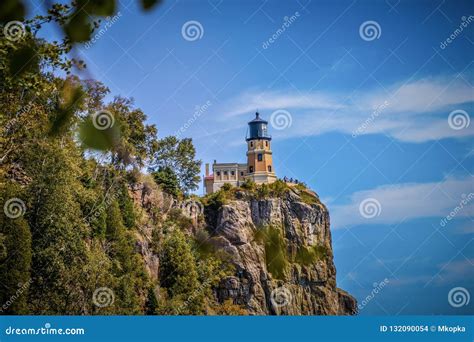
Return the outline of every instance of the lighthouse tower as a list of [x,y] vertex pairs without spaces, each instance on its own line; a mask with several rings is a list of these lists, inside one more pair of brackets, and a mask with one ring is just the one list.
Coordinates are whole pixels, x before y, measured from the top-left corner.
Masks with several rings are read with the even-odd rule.
[[248,135],[246,139],[247,143],[247,178],[251,179],[258,184],[265,183],[272,183],[277,179],[273,168],[271,144],[271,137],[268,133],[268,129],[267,128],[268,122],[260,118],[258,111],[255,118],[248,123],[249,127]]

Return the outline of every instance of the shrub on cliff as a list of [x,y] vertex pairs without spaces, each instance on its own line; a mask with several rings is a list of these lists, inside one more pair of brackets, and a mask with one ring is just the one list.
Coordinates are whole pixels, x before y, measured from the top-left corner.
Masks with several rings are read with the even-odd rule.
[[265,258],[268,271],[277,279],[283,280],[286,278],[285,274],[289,265],[287,253],[287,246],[281,228],[269,226],[270,227],[258,228],[255,234],[255,240],[263,245],[265,249]]

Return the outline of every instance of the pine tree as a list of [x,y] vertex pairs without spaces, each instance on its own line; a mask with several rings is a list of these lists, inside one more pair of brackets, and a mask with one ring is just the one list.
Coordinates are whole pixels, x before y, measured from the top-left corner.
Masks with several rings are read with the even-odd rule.
[[203,295],[198,278],[198,273],[196,269],[196,262],[192,252],[190,244],[186,240],[184,235],[179,229],[175,229],[164,243],[160,268],[160,280],[161,286],[166,288],[170,298],[175,301],[175,307],[178,314],[200,314],[204,311]]
[[[30,282],[31,252],[31,233],[27,222],[23,216],[13,218],[6,215],[5,210],[2,210],[0,214],[0,277],[1,281],[0,292],[0,313],[7,314],[29,314],[27,300]],[[8,200],[14,198],[18,198],[19,192],[14,185],[10,183],[6,183],[5,187],[0,189],[0,203],[3,204]]]

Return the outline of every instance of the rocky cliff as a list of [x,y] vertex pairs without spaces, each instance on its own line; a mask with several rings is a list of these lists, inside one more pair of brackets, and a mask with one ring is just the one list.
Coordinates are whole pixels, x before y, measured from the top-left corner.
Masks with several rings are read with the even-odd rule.
[[[219,303],[228,300],[245,308],[249,314],[264,315],[347,315],[356,313],[356,302],[354,298],[336,286],[336,271],[333,260],[329,214],[327,209],[313,192],[292,186],[282,196],[257,196],[244,190],[236,190],[230,198],[220,205],[203,206],[203,217],[195,223],[190,234],[194,234],[202,229],[207,230],[213,245],[218,249],[226,252],[230,263],[234,266],[235,274],[224,279],[214,290],[214,294]],[[166,213],[173,205],[171,199],[161,193],[147,189],[138,188],[134,192],[135,200],[149,211],[154,206],[159,207],[159,213]],[[140,247],[149,271],[154,279],[159,276],[159,260],[148,248],[147,238],[143,238]],[[273,235],[267,240],[261,238],[260,231],[268,232],[270,228]],[[153,234],[148,228],[143,230],[145,235]]]

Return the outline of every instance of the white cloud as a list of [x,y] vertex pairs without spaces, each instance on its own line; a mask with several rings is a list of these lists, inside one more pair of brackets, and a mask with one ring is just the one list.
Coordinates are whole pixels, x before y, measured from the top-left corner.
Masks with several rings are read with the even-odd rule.
[[[329,206],[331,215],[332,228],[340,228],[363,224],[395,224],[412,219],[426,217],[438,217],[443,218],[450,214],[456,207],[460,207],[461,202],[465,197],[474,192],[474,180],[470,177],[460,179],[446,179],[440,182],[424,183],[410,183],[377,187],[373,189],[356,192],[350,197],[349,204]],[[368,219],[362,215],[359,209],[362,201],[368,199],[375,199],[380,205],[377,216]],[[474,200],[470,200],[467,204],[463,204],[461,209],[456,211],[453,219],[474,215]],[[446,226],[449,227],[449,221]]]
[[274,137],[283,138],[313,136],[335,131],[345,133],[350,135],[357,131],[357,135],[372,134],[386,134],[398,140],[408,142],[421,142],[446,138],[458,138],[474,135],[474,123],[463,129],[455,130],[450,127],[447,119],[450,112],[459,109],[468,111],[473,110],[474,92],[471,86],[464,79],[454,76],[450,78],[425,79],[402,84],[395,84],[382,91],[363,92],[352,94],[349,100],[345,94],[318,92],[273,91],[259,92],[255,91],[242,94],[225,105],[222,121],[229,123],[241,121],[240,115],[248,115],[259,109],[267,119],[274,110],[283,109],[291,112],[293,125],[285,130],[273,131]]

